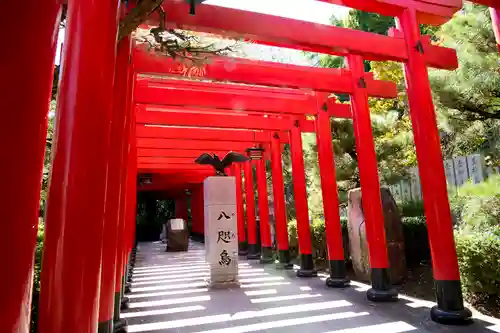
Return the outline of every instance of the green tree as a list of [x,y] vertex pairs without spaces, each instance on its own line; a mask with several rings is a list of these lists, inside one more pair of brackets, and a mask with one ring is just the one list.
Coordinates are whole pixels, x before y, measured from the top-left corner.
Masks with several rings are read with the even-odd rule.
[[467,3],[461,12],[443,26],[437,34],[441,41],[442,45],[456,49],[459,61],[459,68],[454,71],[430,70],[430,77],[441,126],[443,149],[446,156],[461,155],[482,151],[491,156],[493,163],[500,165],[500,147],[498,139],[500,134],[500,59],[492,29],[490,16],[486,7]]

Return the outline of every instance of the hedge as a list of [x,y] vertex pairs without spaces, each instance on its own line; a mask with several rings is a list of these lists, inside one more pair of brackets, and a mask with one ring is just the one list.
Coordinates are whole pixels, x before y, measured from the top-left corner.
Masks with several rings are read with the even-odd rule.
[[[423,261],[430,260],[430,254],[427,231],[424,217],[408,217],[403,219],[403,231],[405,243],[405,253],[407,265],[416,265]],[[325,228],[324,221],[320,219],[316,219],[310,224],[313,249],[313,255],[315,259],[321,261],[327,259],[327,252],[325,234]],[[297,223],[296,220],[292,220],[288,223],[289,243],[292,256],[298,255]],[[341,218],[341,222],[343,239],[345,261],[349,261],[349,244],[347,224],[347,218]]]
[[452,209],[458,221],[457,229],[455,233],[456,246],[460,270],[465,297],[470,303],[483,309],[493,315],[500,316],[500,189],[500,175],[490,177],[487,181],[477,184],[467,184],[459,188],[457,195],[451,199]]

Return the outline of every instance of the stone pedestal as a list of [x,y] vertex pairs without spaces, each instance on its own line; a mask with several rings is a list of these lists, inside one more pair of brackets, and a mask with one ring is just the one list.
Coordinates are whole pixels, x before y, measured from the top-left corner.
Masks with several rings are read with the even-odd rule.
[[207,177],[204,182],[205,243],[206,259],[210,267],[210,273],[209,286],[214,287],[227,287],[238,286],[238,250],[237,229],[236,206],[235,177]]
[[186,222],[182,219],[171,219],[167,221],[166,233],[167,243],[166,251],[170,252],[171,251],[187,251],[188,249],[189,239],[188,230]]
[[[368,246],[366,238],[365,227],[365,223],[362,206],[361,188],[350,190],[348,196],[348,222],[349,244],[349,250],[352,260],[353,267],[356,277],[363,280],[370,280],[370,270]],[[407,276],[407,272],[405,259],[404,240],[402,229],[401,217],[396,204],[388,188],[383,187],[381,190],[382,203],[385,221],[385,230],[388,250],[391,278],[392,283],[397,284],[402,282]]]

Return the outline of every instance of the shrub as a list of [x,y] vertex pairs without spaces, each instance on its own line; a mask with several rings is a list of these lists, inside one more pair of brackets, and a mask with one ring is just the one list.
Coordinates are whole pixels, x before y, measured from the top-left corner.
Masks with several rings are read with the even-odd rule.
[[[316,260],[323,261],[327,260],[327,246],[325,232],[325,225],[323,219],[314,219],[310,225],[313,251],[313,255]],[[292,220],[288,222],[289,246],[292,257],[297,256],[299,252],[297,229],[297,220]],[[341,218],[341,222],[345,259],[349,260],[348,247],[347,218]]]
[[402,220],[402,225],[405,247],[405,252],[406,262],[408,266],[416,265],[424,261],[430,260],[430,252],[426,220],[424,216],[419,216],[415,217],[404,217]]
[[486,181],[479,184],[466,184],[459,188],[456,195],[452,197],[451,202],[452,210],[462,229],[481,231],[498,225],[500,217],[500,176],[494,175]]
[[456,232],[456,245],[462,281],[466,298],[473,304],[482,303],[487,303],[491,300],[496,300],[496,306],[500,308],[499,300],[500,298],[500,228],[496,227],[487,231],[479,232],[473,232],[461,230]]
[[500,313],[500,227],[499,223],[500,217],[500,176],[496,175],[479,184],[466,184],[459,188],[456,195],[451,200],[452,211],[457,219],[458,225],[455,234],[457,253],[464,291],[467,300],[476,306],[485,307],[487,312]]
[[402,202],[398,203],[398,207],[402,217],[420,217],[424,215],[424,208],[423,201],[411,201],[409,202]]

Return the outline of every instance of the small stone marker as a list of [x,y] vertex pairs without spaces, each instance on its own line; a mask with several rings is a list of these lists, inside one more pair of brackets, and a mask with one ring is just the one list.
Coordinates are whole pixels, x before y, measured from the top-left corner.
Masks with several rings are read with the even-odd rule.
[[170,219],[167,223],[167,245],[166,250],[167,252],[174,251],[188,251],[189,237],[186,222],[182,219]]

